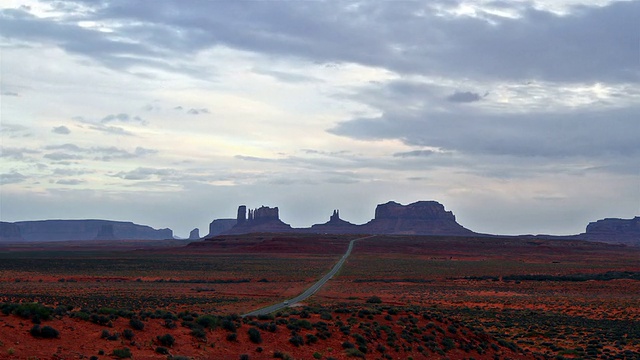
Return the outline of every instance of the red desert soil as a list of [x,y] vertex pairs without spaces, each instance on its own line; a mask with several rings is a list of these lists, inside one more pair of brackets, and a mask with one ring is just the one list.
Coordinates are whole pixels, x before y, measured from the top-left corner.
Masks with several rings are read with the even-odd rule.
[[[170,353],[197,359],[239,359],[243,353],[251,359],[273,358],[277,351],[296,359],[310,359],[316,351],[321,359],[347,359],[344,341],[356,344],[354,333],[367,338],[367,358],[415,359],[424,358],[472,359],[565,358],[640,359],[640,248],[567,240],[516,239],[512,238],[381,236],[357,242],[342,271],[308,301],[311,323],[326,321],[331,338],[300,346],[291,345],[292,330],[306,340],[307,334],[316,334],[318,329],[290,329],[291,319],[300,319],[304,306],[286,310],[292,314],[240,326],[235,342],[227,340],[228,331],[220,329],[206,332],[206,341],[198,340],[178,319],[176,329],[166,329],[161,319],[146,319],[144,331],[135,331],[134,344],[122,338],[112,341],[100,338],[103,330],[121,333],[129,327],[129,318],[114,319],[112,328],[66,316],[42,322],[60,331],[59,339],[35,339],[29,332],[33,325],[30,320],[0,313],[0,359],[52,358],[112,358],[113,349],[130,348],[134,359],[167,359],[166,355],[155,354],[159,336],[169,333],[177,339]],[[39,302],[49,306],[71,305],[74,313],[84,308],[96,311],[106,308],[140,311],[186,311],[223,316],[245,312],[295,296],[325,273],[346,249],[349,240],[360,236],[273,234],[253,234],[221,237],[198,242],[182,248],[167,248],[131,242],[72,247],[51,244],[25,245],[0,249],[0,303]],[[247,329],[280,320],[275,333],[260,328],[262,344],[250,342]],[[359,312],[374,307],[366,301],[375,295],[380,299],[382,308],[368,315]],[[451,338],[455,346],[442,355],[444,337]],[[396,335],[392,347],[382,326]],[[421,315],[428,309],[438,315],[428,320]],[[320,320],[322,311],[332,314],[332,320]],[[571,276],[586,276],[588,280],[572,280]],[[344,326],[349,326],[350,336],[343,333]],[[384,353],[377,350],[378,344],[385,347]],[[485,343],[481,355],[477,345]],[[602,276],[613,274],[610,280]]]
[[[174,329],[164,328],[162,320],[152,319],[144,322],[144,330],[136,331],[131,341],[120,338],[114,342],[100,337],[104,330],[121,333],[130,328],[128,319],[120,318],[114,321],[112,326],[101,326],[85,321],[64,317],[42,323],[58,330],[61,335],[56,339],[35,339],[29,334],[33,324],[28,320],[13,316],[0,316],[0,359],[80,359],[95,356],[99,358],[116,358],[111,355],[115,349],[129,348],[134,359],[166,359],[167,355],[157,354],[155,349],[161,345],[157,337],[170,333],[175,339],[175,344],[168,349],[171,354],[197,359],[239,359],[241,354],[248,354],[250,359],[273,359],[276,352],[288,355],[295,359],[312,359],[315,352],[321,358],[349,359],[354,357],[348,355],[342,344],[348,342],[358,347],[357,335],[366,341],[368,352],[367,358],[379,358],[388,353],[390,359],[406,359],[408,355],[416,359],[445,358],[454,360],[472,357],[476,359],[494,359],[496,355],[511,359],[534,359],[530,353],[517,353],[508,348],[497,345],[494,339],[485,334],[477,334],[461,325],[446,319],[426,319],[422,316],[409,312],[397,312],[392,316],[382,312],[367,317],[345,314],[332,314],[333,320],[322,320],[318,314],[294,315],[278,318],[283,320],[284,324],[277,325],[275,332],[260,330],[261,343],[257,344],[250,340],[248,330],[262,324],[274,323],[273,319],[263,320],[249,319],[236,330],[237,338],[231,341],[226,338],[231,332],[221,329],[206,331],[206,340],[201,340],[191,335],[188,328],[179,326]],[[324,340],[316,338],[314,343],[295,346],[290,342],[292,335],[286,324],[306,321],[310,324],[324,322],[330,338]],[[417,340],[429,335],[433,345],[442,348],[446,340],[457,346],[468,346],[470,350],[451,349],[440,355],[429,349],[426,341],[418,340],[411,347],[401,339],[408,329],[412,329]],[[309,339],[308,335],[318,334],[318,330],[301,327],[296,332],[304,339]],[[376,336],[370,330],[372,325],[385,330]],[[388,345],[391,337],[398,346],[397,350]],[[478,345],[485,347],[483,354],[477,352]],[[348,335],[341,331],[345,325],[350,329]]]

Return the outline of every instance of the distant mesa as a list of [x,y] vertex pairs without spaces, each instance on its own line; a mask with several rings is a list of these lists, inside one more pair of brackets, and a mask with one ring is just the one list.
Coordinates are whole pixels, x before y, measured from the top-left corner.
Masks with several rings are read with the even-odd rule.
[[606,242],[611,243],[618,243],[637,246],[640,246],[640,217],[635,217],[631,219],[608,218],[589,223],[586,228],[586,232],[579,235],[580,238],[585,240]]
[[9,242],[20,242],[24,241],[21,235],[20,228],[16,224],[8,222],[0,222],[0,241]]
[[104,224],[103,226],[102,224],[98,233],[95,238],[97,240],[112,240],[117,239],[114,233],[114,229],[113,224]]
[[170,229],[154,229],[148,226],[135,224],[131,222],[123,222],[104,220],[44,220],[40,221],[24,221],[12,223],[3,223],[2,228],[1,241],[17,241],[7,239],[11,238],[4,233],[12,235],[15,240],[15,226],[18,228],[21,240],[17,239],[19,241],[65,241],[88,240],[164,240],[173,238],[173,231]]
[[259,208],[246,210],[248,209],[244,204],[238,207],[236,223],[233,227],[226,232],[228,234],[239,234],[255,232],[290,232],[293,230],[290,225],[285,223],[280,220],[278,207],[270,208],[272,207],[262,206]]
[[397,234],[420,235],[452,235],[457,236],[476,235],[473,231],[465,228],[456,222],[456,218],[451,211],[446,211],[443,205],[435,201],[420,201],[407,205],[402,205],[396,202],[391,201],[377,206],[375,212],[375,218],[366,224],[362,225],[362,229],[366,229],[366,233],[377,234]]
[[446,235],[473,235],[476,234],[458,224],[452,212],[445,210],[443,205],[435,201],[422,201],[406,205],[402,205],[393,201],[378,205],[375,211],[375,218],[363,225],[353,224],[340,218],[339,210],[334,210],[327,223],[313,225],[309,228],[293,228],[280,220],[278,208],[262,207],[248,211],[245,205],[239,206],[237,214],[236,224],[224,234],[238,234],[256,232],[290,232],[313,233],[352,234],[385,234]]
[[188,240],[199,240],[200,238],[199,230],[197,227],[190,232]]

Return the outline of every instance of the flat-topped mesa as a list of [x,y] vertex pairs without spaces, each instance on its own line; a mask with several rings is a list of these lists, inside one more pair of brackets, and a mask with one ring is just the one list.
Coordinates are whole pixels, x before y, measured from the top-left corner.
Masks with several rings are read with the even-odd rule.
[[396,219],[400,218],[405,219],[428,220],[445,220],[456,221],[455,217],[451,211],[446,211],[443,205],[435,201],[419,201],[405,206],[393,201],[390,201],[386,203],[377,205],[375,212],[375,219]]
[[13,223],[5,222],[0,221],[0,242],[4,241],[9,242],[20,242],[25,240],[22,238],[20,229],[17,225]]
[[586,233],[580,235],[581,237],[586,239],[611,243],[621,243],[631,245],[640,246],[640,217],[637,216],[631,219],[608,218],[589,223],[586,229]]
[[375,218],[366,224],[361,226],[362,232],[377,234],[404,234],[427,235],[472,235],[474,233],[457,223],[455,217],[451,211],[446,211],[443,205],[435,201],[420,201],[407,205],[402,205],[395,202],[391,201],[384,204],[381,204],[376,207]]

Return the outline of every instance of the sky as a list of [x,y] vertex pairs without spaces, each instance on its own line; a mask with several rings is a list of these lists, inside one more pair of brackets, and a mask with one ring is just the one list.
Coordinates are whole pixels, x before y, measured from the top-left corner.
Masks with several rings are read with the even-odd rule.
[[183,238],[196,226],[204,236],[212,219],[235,217],[237,205],[279,207],[281,220],[298,228],[326,222],[335,208],[344,220],[360,224],[372,219],[376,205],[391,200],[406,204],[421,200],[437,200],[456,215],[459,224],[478,232],[501,234],[573,234],[583,232],[589,222],[608,217],[632,218],[640,213],[640,1],[578,0],[281,1],[127,0],[3,0],[0,4],[0,180],[0,219],[7,221],[90,218],[129,221],[158,228],[168,227]]

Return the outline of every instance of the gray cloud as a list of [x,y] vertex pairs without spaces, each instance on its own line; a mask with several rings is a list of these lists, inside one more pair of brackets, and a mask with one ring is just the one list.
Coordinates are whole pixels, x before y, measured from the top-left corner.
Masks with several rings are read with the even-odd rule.
[[22,160],[28,158],[24,155],[33,155],[41,153],[36,150],[24,148],[4,147],[0,147],[0,157],[5,158],[16,160]]
[[96,171],[92,170],[85,170],[71,169],[57,168],[53,170],[53,174],[59,176],[78,176],[93,173]]
[[81,184],[86,182],[84,180],[70,179],[61,179],[57,181],[56,180],[56,184],[65,185],[72,185],[72,186]]
[[342,122],[328,132],[360,139],[398,139],[409,145],[436,147],[468,154],[510,155],[520,157],[531,157],[538,156],[556,158],[580,156],[584,157],[615,156],[635,156],[640,154],[640,144],[637,140],[638,126],[635,116],[640,109],[639,107],[607,110],[581,110],[570,112],[542,113],[500,113],[496,114],[469,112],[445,113],[431,113],[425,110],[417,113],[388,113],[376,118],[360,118]]
[[163,168],[162,169],[156,168],[139,167],[135,169],[127,172],[120,172],[112,176],[114,176],[126,180],[148,180],[154,177],[161,179],[170,179],[176,176],[178,173],[176,170]]
[[54,153],[49,153],[44,155],[44,158],[49,159],[55,161],[82,160],[84,157],[75,154],[71,154],[63,152],[52,152]]
[[481,96],[477,93],[469,92],[461,92],[457,91],[447,97],[446,99],[451,102],[458,103],[467,103],[476,102],[481,100]]
[[[86,148],[84,148],[74,144],[66,143],[68,144],[54,145],[50,145],[45,147],[46,150],[63,150],[70,153],[76,153],[74,154],[67,154],[63,152],[57,152],[53,154],[48,154],[44,157],[55,160],[61,160],[80,159],[83,157],[77,154],[86,154],[94,156],[94,160],[105,161],[109,161],[119,159],[131,159],[143,157],[156,154],[158,150],[138,147],[132,152],[119,148],[113,146],[109,147],[101,146]],[[67,159],[63,159],[66,155]]]
[[2,93],[2,95],[7,96],[15,97],[19,97],[20,96],[19,93],[10,91],[6,91]]
[[[558,81],[613,81],[640,82],[640,74],[637,68],[637,18],[640,11],[640,1],[614,2],[604,6],[574,8],[569,14],[562,16],[514,3],[501,3],[519,13],[519,18],[501,17],[480,11],[479,17],[444,16],[436,9],[456,6],[446,2],[434,3],[426,6],[420,2],[369,2],[363,3],[341,2],[206,2],[191,0],[177,2],[166,0],[154,3],[103,1],[99,6],[92,2],[75,1],[91,9],[65,19],[37,18],[24,11],[7,9],[1,12],[0,31],[4,36],[36,42],[54,43],[67,51],[84,55],[110,67],[125,68],[138,64],[185,72],[194,71],[184,64],[171,64],[164,60],[168,54],[191,54],[220,45],[259,53],[308,59],[324,63],[352,62],[389,69],[397,72],[439,75],[452,74],[458,77],[528,79],[534,78]],[[120,24],[113,33],[101,32],[76,26],[78,20]]]
[[435,152],[431,150],[416,150],[412,151],[406,152],[401,152],[393,154],[394,157],[406,158],[411,157],[420,157],[431,156],[435,154]]
[[210,113],[208,109],[204,108],[194,109],[196,108],[192,108],[188,110],[187,113],[193,115],[206,114]]
[[13,172],[0,174],[0,183],[3,184],[10,184],[19,183],[23,182],[27,180],[27,177],[18,172]]
[[65,126],[57,126],[59,127],[54,127],[52,130],[52,132],[57,134],[66,135],[70,134],[71,132],[69,128]]
[[119,113],[121,114],[111,114],[104,117],[100,122],[103,124],[112,122],[117,121],[126,123],[135,122],[142,123],[140,124],[146,125],[147,121],[138,116],[130,116],[129,114],[123,113]]

